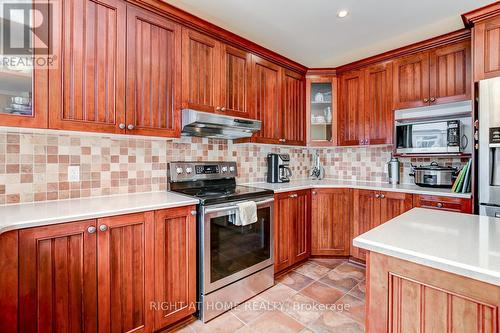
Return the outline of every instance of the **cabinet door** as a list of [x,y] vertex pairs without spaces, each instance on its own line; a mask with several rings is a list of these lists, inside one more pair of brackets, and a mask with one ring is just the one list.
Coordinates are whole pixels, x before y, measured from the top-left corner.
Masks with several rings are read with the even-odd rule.
[[413,197],[411,194],[395,192],[380,192],[380,219],[379,224],[384,223],[400,215],[409,210],[413,208]]
[[251,106],[253,117],[262,121],[262,129],[256,134],[255,141],[263,143],[279,143],[282,139],[282,124],[281,93],[281,68],[277,65],[256,56],[252,56],[252,95]]
[[436,104],[467,100],[471,99],[471,48],[470,41],[464,41],[435,49],[430,52],[430,100],[431,104]]
[[350,243],[350,233],[352,201],[351,196],[351,191],[348,189],[313,189],[312,194],[311,249],[311,255],[349,255]]
[[[380,224],[380,199],[377,197],[378,193],[374,191],[366,190],[353,190],[353,224],[352,239],[364,233],[377,226]],[[357,259],[366,260],[366,251],[362,249],[352,246],[351,249],[351,255]]]
[[422,52],[416,54],[400,58],[394,61],[393,69],[394,109],[399,109],[426,106],[429,104],[429,52]]
[[221,113],[246,118],[250,117],[249,104],[251,61],[251,53],[226,45],[222,45],[221,49],[222,55],[220,96],[221,98],[220,104],[221,108]]
[[103,218],[98,220],[98,260],[99,332],[153,332],[153,312],[150,308],[150,304],[154,299],[154,212],[147,212]]
[[364,76],[362,71],[349,72],[351,73],[342,74],[340,86],[341,91],[339,105],[340,103],[339,118],[339,144],[343,146],[351,146],[364,144],[364,91]]
[[292,263],[296,263],[307,259],[310,255],[311,248],[310,245],[310,190],[300,191],[293,194],[291,206],[292,206],[288,214],[290,214],[292,221],[291,236],[291,242],[289,246],[292,252]]
[[[191,215],[191,211],[196,210],[194,206],[155,211],[155,249],[154,254],[155,266],[155,301],[159,308],[155,310],[155,329],[158,330],[194,313],[196,309],[196,216]],[[159,307],[162,301],[167,307]]]
[[393,140],[393,123],[394,117],[393,110],[392,65],[392,61],[380,64],[369,66],[365,71],[365,109],[364,114],[365,124],[364,128],[365,132],[364,137],[368,144],[390,144]]
[[120,0],[63,0],[55,7],[52,26],[54,30],[53,50],[59,60],[57,68],[50,70],[49,127],[55,129],[119,133],[125,132],[118,126],[125,123],[125,101],[126,7],[124,2]]
[[19,317],[20,332],[97,332],[97,258],[96,237],[97,233],[88,227],[96,227],[96,220],[78,222],[26,229],[19,231]]
[[478,23],[473,27],[474,57],[474,81],[477,81],[500,76],[500,16],[495,17]]
[[190,108],[201,111],[214,112],[220,100],[219,92],[220,90],[220,43],[214,39],[200,33],[184,28],[182,30],[182,104],[183,108]]
[[275,194],[275,205],[274,239],[274,250],[275,272],[278,272],[292,265],[292,262],[290,246],[293,227],[291,223],[294,207],[293,202],[293,198],[290,197],[288,193]]
[[305,100],[304,96],[305,92],[305,78],[299,74],[288,70],[283,70],[282,93],[282,100],[283,118],[282,122],[283,130],[283,138],[287,144],[296,145],[305,145],[306,126],[305,111]]
[[133,6],[127,5],[127,112],[126,116],[127,132],[134,134],[175,137],[180,135],[181,51],[181,27],[163,17]]

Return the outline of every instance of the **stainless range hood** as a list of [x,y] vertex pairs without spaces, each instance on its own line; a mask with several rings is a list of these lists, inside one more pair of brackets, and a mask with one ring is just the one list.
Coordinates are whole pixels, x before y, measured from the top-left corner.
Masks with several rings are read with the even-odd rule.
[[182,109],[182,134],[186,136],[195,136],[234,140],[235,139],[246,138],[251,137],[253,133],[258,132],[261,128],[261,121],[256,120],[229,116],[197,111],[192,109]]

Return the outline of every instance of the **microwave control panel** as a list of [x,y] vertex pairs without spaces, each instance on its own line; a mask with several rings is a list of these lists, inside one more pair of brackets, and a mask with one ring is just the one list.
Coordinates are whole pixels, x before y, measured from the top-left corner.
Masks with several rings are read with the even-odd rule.
[[452,120],[447,122],[447,136],[448,146],[459,146],[460,144],[460,121],[458,120]]
[[500,127],[496,127],[494,128],[490,128],[490,143],[494,144],[495,143],[500,143]]

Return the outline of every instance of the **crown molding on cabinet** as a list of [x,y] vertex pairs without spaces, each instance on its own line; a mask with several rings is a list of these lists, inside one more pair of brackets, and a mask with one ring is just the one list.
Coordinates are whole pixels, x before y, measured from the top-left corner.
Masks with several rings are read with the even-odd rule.
[[464,14],[462,14],[462,19],[466,27],[469,28],[473,27],[475,23],[496,16],[500,14],[500,1],[496,2],[471,11]]

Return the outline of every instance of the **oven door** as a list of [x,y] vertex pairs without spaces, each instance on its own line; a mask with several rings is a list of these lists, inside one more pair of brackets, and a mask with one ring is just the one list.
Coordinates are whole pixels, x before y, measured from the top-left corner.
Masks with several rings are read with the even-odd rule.
[[200,276],[202,280],[203,294],[207,294],[269,266],[274,263],[273,248],[273,217],[274,199],[269,197],[256,200],[258,221],[252,224],[244,226],[237,226],[232,223],[239,212],[237,202],[202,207],[201,258],[202,258]]

